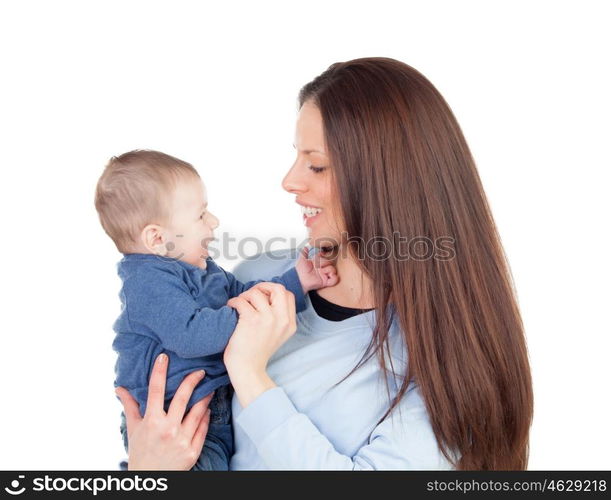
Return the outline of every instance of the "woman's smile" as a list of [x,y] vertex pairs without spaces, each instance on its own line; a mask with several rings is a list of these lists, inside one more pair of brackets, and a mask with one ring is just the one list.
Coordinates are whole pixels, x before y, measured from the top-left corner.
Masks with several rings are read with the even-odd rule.
[[307,227],[311,227],[311,226],[319,217],[323,209],[312,207],[306,206],[302,206],[302,211],[304,223]]

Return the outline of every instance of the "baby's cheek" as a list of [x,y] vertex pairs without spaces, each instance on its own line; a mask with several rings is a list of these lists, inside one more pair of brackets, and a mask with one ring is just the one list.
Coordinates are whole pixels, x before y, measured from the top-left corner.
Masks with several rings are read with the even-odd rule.
[[189,255],[194,256],[198,256],[198,257],[202,254],[203,250],[203,248],[199,240],[196,240],[189,242],[189,246],[186,251]]

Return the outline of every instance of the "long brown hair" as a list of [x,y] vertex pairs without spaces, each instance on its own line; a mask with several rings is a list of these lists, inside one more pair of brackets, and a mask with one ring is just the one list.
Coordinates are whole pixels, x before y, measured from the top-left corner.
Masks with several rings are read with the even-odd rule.
[[[299,107],[307,100],[317,105],[322,115],[325,139],[345,228],[350,240],[349,249],[372,282],[376,308],[392,304],[402,332],[409,362],[400,387],[384,418],[395,408],[413,380],[419,385],[437,442],[444,455],[458,470],[526,470],[533,405],[532,383],[524,332],[510,269],[472,155],[461,130],[448,104],[427,78],[407,64],[388,58],[363,58],[334,64],[299,91]],[[453,244],[451,258],[364,259],[363,244],[382,237],[395,242],[396,234],[432,243],[451,236]],[[376,354],[385,370],[390,318],[379,314],[366,355]]]

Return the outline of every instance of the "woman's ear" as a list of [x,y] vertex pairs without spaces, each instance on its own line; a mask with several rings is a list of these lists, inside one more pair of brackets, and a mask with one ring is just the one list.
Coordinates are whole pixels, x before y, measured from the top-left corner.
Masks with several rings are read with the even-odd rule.
[[149,224],[141,231],[141,241],[145,248],[151,253],[157,255],[165,256],[167,253],[165,232],[164,228],[156,224]]

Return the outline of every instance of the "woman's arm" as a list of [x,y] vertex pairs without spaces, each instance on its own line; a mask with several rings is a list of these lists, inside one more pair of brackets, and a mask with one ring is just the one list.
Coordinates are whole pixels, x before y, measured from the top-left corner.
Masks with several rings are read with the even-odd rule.
[[228,301],[227,305],[235,308],[239,314],[238,323],[225,351],[224,360],[230,378],[241,406],[245,407],[265,391],[276,386],[266,373],[267,362],[276,351],[296,330],[295,295],[280,284],[265,282]]
[[230,304],[239,311],[240,319],[225,354],[225,362],[238,399],[243,409],[236,420],[255,445],[260,456],[270,469],[318,469],[322,470],[385,469],[448,469],[453,467],[440,452],[418,387],[413,384],[389,417],[374,428],[367,443],[352,456],[339,453],[327,437],[323,435],[306,415],[298,411],[281,387],[277,387],[267,374],[266,367],[271,356],[295,331],[294,305],[290,293],[270,283],[266,285],[267,291],[254,289],[245,292]]
[[190,470],[200,455],[208,428],[210,413],[208,406],[212,393],[192,406],[187,415],[183,418],[187,404],[196,385],[205,375],[202,370],[189,374],[179,386],[166,413],[163,408],[168,361],[167,354],[160,354],[157,358],[150,377],[146,414],[141,418],[138,404],[125,388],[117,387],[116,393],[123,405],[126,419],[129,447],[128,470]]
[[399,405],[387,419],[374,428],[367,443],[350,456],[338,452],[326,436],[321,433],[308,416],[298,411],[281,387],[275,387],[262,393],[247,406],[237,417],[236,422],[253,442],[259,455],[269,469],[318,470],[392,470],[453,469],[452,465],[443,456],[438,447],[418,388],[413,386],[404,396]]

